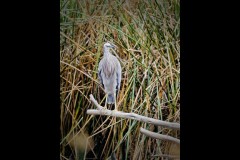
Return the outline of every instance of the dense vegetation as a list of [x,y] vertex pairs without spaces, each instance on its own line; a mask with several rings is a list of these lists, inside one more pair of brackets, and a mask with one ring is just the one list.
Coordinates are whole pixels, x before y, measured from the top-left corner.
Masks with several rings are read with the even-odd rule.
[[103,55],[103,44],[108,41],[113,43],[119,48],[112,53],[118,57],[122,67],[122,79],[121,86],[117,101],[119,111],[132,112],[161,120],[180,123],[180,4],[179,0],[151,0],[147,1],[133,0],[122,0],[118,1],[106,0],[60,0],[60,77],[61,123],[60,130],[61,134],[60,151],[61,160],[70,159],[108,159],[113,152],[118,159],[164,159],[164,155],[171,155],[168,157],[179,155],[179,146],[169,142],[147,137],[139,132],[139,128],[143,127],[149,130],[163,134],[170,135],[176,138],[180,138],[180,132],[175,130],[169,129],[127,119],[118,118],[103,116],[95,116],[86,114],[87,109],[96,109],[89,99],[91,93],[98,101],[102,105],[104,105],[104,93],[99,82],[97,72],[99,62]]

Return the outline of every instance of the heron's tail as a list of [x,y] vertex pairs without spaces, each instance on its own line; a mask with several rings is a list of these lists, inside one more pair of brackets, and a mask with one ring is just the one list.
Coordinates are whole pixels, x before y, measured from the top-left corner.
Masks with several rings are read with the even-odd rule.
[[114,104],[115,102],[114,94],[108,94],[107,101],[108,104]]

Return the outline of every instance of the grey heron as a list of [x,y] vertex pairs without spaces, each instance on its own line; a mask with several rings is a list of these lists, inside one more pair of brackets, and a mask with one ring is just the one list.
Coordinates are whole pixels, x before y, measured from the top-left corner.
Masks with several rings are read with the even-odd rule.
[[103,49],[103,57],[99,63],[98,70],[98,76],[100,81],[104,88],[106,95],[107,93],[105,104],[105,109],[107,104],[115,104],[115,110],[117,110],[116,102],[116,98],[120,89],[121,77],[121,73],[122,71],[120,63],[116,57],[110,53],[110,48],[115,48],[115,45],[113,45],[107,42],[107,43],[104,44]]

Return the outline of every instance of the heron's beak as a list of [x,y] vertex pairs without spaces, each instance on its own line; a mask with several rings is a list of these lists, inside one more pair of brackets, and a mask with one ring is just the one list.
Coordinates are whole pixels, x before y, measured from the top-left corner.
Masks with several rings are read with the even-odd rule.
[[117,49],[116,48],[118,47],[115,45],[111,44],[111,48]]

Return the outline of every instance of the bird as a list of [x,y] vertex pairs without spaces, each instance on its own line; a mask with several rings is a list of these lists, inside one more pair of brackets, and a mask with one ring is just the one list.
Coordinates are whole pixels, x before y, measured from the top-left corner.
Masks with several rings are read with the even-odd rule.
[[104,90],[107,95],[106,94],[105,109],[107,104],[115,104],[115,110],[117,110],[116,103],[116,98],[118,94],[120,89],[121,79],[121,75],[122,71],[121,66],[119,61],[115,56],[110,53],[110,49],[112,48],[116,48],[115,45],[109,43],[109,42],[105,42],[103,46],[103,58],[100,60],[98,68],[98,76],[100,81],[103,86]]

